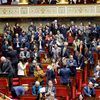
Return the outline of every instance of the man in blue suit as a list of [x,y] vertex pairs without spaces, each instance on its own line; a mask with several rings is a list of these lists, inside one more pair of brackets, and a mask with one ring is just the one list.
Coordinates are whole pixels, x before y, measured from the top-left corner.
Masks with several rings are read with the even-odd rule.
[[77,63],[75,59],[74,60],[73,55],[70,55],[70,58],[67,62],[68,69],[69,67],[70,69],[73,77],[74,76],[76,75],[76,71]]
[[84,87],[84,96],[89,97],[95,97],[95,90],[93,86],[93,83],[90,81],[87,86]]
[[76,59],[77,64],[77,68],[79,68],[83,69],[85,65],[84,62],[84,57],[81,53],[80,54],[77,50],[76,53],[74,57],[75,61]]
[[60,69],[58,71],[59,74],[61,79],[61,84],[65,85],[69,84],[70,80],[69,77],[70,79],[71,74],[71,70],[67,67],[65,66],[67,65],[62,65],[64,66]]

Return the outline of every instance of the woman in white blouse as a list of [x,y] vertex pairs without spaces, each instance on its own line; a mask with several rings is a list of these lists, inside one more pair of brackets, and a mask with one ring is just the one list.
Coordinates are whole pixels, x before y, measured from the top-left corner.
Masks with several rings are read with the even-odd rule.
[[24,62],[23,58],[22,60],[19,61],[18,66],[18,76],[26,76],[26,68],[28,64],[28,62]]

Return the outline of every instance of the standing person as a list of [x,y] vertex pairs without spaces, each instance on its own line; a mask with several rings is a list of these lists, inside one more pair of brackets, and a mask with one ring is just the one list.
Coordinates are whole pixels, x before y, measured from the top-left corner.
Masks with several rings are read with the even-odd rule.
[[57,46],[59,45],[55,44],[52,49],[53,60],[54,59],[56,60],[60,57],[61,53],[61,48]]
[[75,61],[76,59],[77,65],[76,67],[82,69],[85,67],[84,61],[84,57],[81,53],[80,54],[77,50],[76,53],[74,57]]
[[37,64],[37,61],[35,60],[34,59],[30,65],[29,70],[29,76],[33,76],[32,77],[34,76],[34,71]]
[[0,73],[5,74],[7,74],[7,76],[9,79],[9,87],[11,90],[12,84],[12,79],[14,75],[14,71],[10,60],[9,60],[3,56],[1,58]]
[[14,34],[18,33],[19,35],[22,31],[22,28],[21,27],[17,22],[13,28]]
[[22,47],[19,55],[19,57],[22,59],[29,59],[30,57],[30,52],[29,52],[27,47],[23,48]]
[[64,64],[62,68],[58,70],[58,74],[60,75],[61,84],[65,85],[69,84],[70,80],[71,79],[69,79],[71,75],[71,71],[67,66],[66,68],[66,64],[65,66]]
[[26,74],[26,67],[28,63],[23,60],[25,59],[20,59],[19,63],[18,64],[18,71],[17,75],[20,76],[25,76]]
[[44,71],[41,69],[39,65],[37,65],[34,71],[34,76],[37,82],[38,80],[42,86],[44,82],[43,79],[45,75]]
[[66,42],[64,42],[64,45],[61,49],[61,56],[64,57],[69,58],[70,52],[70,51],[68,47],[68,43]]
[[77,63],[75,59],[74,60],[73,55],[70,55],[70,59],[67,61],[67,65],[70,69],[73,76],[76,75],[76,71]]
[[7,56],[8,54],[8,58],[9,56],[12,64],[12,68],[13,67],[15,74],[16,77],[17,73],[17,69],[18,57],[17,59],[18,56],[17,51],[12,48],[14,47],[10,46],[9,49]]
[[52,80],[53,83],[57,83],[56,76],[56,74],[54,70],[53,70],[51,65],[48,65],[47,68],[46,74],[47,78],[47,82],[50,80]]

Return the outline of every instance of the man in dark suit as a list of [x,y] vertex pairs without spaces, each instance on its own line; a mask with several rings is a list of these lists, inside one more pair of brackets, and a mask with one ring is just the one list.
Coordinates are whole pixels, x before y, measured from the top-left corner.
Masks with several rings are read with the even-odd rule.
[[66,42],[64,42],[64,45],[61,50],[61,56],[63,57],[67,57],[68,58],[70,54],[70,52],[68,48],[68,43]]
[[9,87],[11,90],[12,84],[12,79],[14,75],[14,71],[10,60],[9,60],[3,56],[1,58],[0,73],[5,74],[7,74],[7,76],[9,79]]
[[0,72],[3,73],[7,73],[9,75],[13,75],[14,73],[12,66],[11,61],[6,58],[3,56],[2,55],[1,59]]
[[69,79],[71,75],[71,71],[70,68],[66,67],[66,65],[62,65],[64,66],[60,69],[58,71],[59,74],[61,79],[61,84],[65,85],[69,84],[70,80],[71,79]]
[[67,61],[67,65],[70,69],[73,76],[76,75],[76,71],[77,63],[75,59],[74,60],[73,55],[70,55],[70,59]]
[[44,49],[45,43],[41,35],[40,37],[39,35],[39,39],[37,43],[38,45],[39,52],[42,52]]
[[17,51],[12,48],[12,46],[10,46],[9,49],[7,56],[10,58],[12,65],[13,68],[15,73],[15,77],[17,74],[17,69],[18,57]]
[[53,84],[55,82],[56,78],[56,73],[55,72],[52,68],[52,66],[48,65],[46,73],[47,78],[47,82],[50,80],[52,80]]
[[84,96],[89,97],[95,97],[95,90],[93,86],[93,83],[91,82],[89,82],[87,86],[84,87]]
[[77,50],[76,53],[74,57],[77,63],[77,68],[79,68],[83,69],[84,67],[84,57],[81,53],[80,54]]

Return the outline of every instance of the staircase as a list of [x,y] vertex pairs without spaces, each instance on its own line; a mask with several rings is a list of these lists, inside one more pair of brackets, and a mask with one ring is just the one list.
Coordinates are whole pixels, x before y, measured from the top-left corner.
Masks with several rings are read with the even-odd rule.
[[12,81],[12,85],[15,86],[21,85],[19,83],[19,78],[13,78]]

